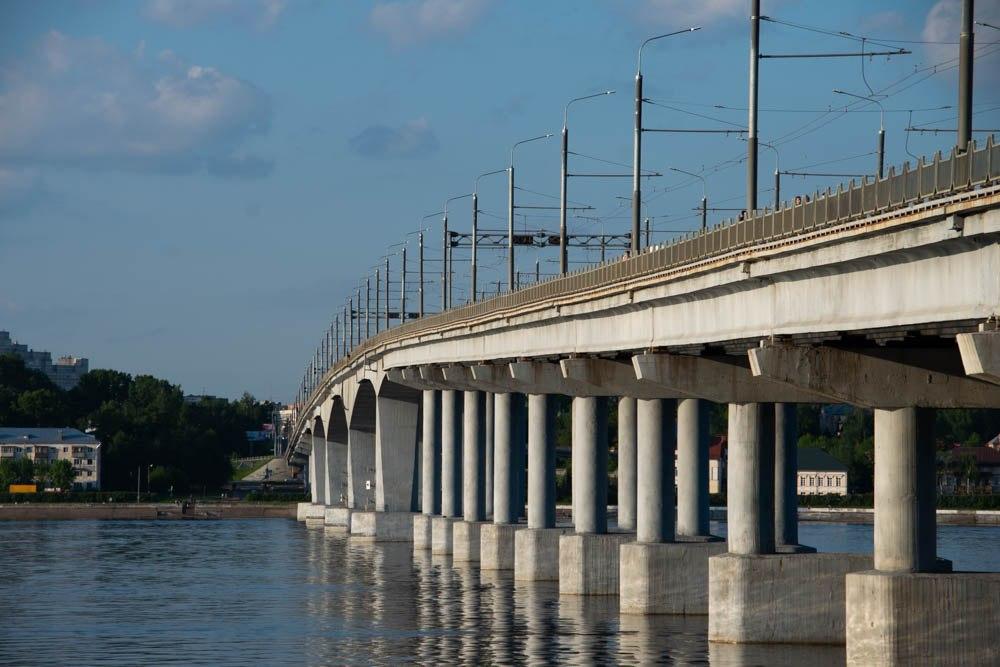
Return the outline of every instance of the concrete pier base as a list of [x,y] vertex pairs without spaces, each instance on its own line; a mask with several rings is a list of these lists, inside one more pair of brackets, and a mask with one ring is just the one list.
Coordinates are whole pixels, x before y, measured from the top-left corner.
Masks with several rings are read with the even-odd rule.
[[326,507],[324,513],[324,525],[326,529],[335,532],[339,532],[350,533],[350,526],[352,510],[348,508],[340,507]]
[[463,521],[459,518],[443,517],[433,517],[431,521],[432,525],[432,553],[435,555],[451,555],[453,552],[453,527],[455,523]]
[[524,526],[513,524],[497,524],[489,523],[482,526],[480,530],[480,568],[487,571],[504,570],[513,570],[515,566],[515,533]]
[[433,541],[432,524],[432,516],[422,514],[418,514],[413,516],[413,547],[415,551],[431,550]]
[[414,513],[408,512],[352,511],[351,516],[351,523],[350,532],[353,539],[360,541],[383,542],[407,542],[412,540],[412,524]]
[[523,529],[516,532],[514,538],[514,577],[516,581],[559,581],[559,569],[560,537],[571,532],[571,528],[561,528]]
[[869,555],[840,553],[741,555],[729,553],[709,558],[709,628],[708,637],[710,641],[741,643],[778,643],[841,644],[845,642],[846,613],[845,608],[845,581],[847,573],[872,569],[873,558]]
[[484,526],[491,525],[485,522],[459,521],[453,524],[452,547],[453,562],[462,563],[479,562],[480,556],[481,531]]
[[846,578],[847,625],[846,635],[847,665],[869,666],[925,664],[986,665],[1000,662],[996,633],[1000,625],[1000,573],[919,573],[866,571],[849,574]]
[[627,543],[620,546],[620,614],[654,614],[707,615],[709,611],[708,579],[709,575],[709,558],[726,552],[726,543],[720,539],[706,540],[680,541],[672,543]]
[[619,554],[621,545],[635,540],[635,534],[631,533],[582,534],[570,533],[561,536],[559,540],[559,590],[561,595],[619,595]]
[[307,502],[297,503],[296,516],[298,521],[306,521],[309,519],[323,519],[325,507],[323,505]]

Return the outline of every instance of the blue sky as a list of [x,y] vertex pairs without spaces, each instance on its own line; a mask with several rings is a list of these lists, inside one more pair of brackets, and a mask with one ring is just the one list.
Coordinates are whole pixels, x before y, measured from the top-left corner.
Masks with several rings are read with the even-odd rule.
[[[646,106],[649,127],[726,128],[746,124],[747,1],[475,0],[164,0],[108,2],[54,1],[0,4],[0,326],[36,348],[90,357],[92,366],[151,373],[182,384],[187,391],[232,396],[246,390],[266,399],[291,400],[306,362],[332,317],[390,246],[427,225],[430,260],[440,257],[440,220],[420,218],[441,209],[445,198],[469,192],[477,174],[505,167],[512,142],[561,129],[563,106],[571,98],[611,88],[618,93],[573,105],[570,149],[617,164],[631,161],[632,90],[638,44],[649,35],[697,24],[701,31],[652,44],[643,59],[647,97],[667,106]],[[913,135],[903,144],[910,108],[916,125],[954,127],[956,88],[956,42],[959,1],[763,1],[762,13],[781,21],[878,39],[914,51],[908,56],[860,59],[762,61],[760,139],[778,144],[782,168],[870,174],[879,113],[863,101],[840,113],[852,100],[831,93],[834,87],[861,93],[886,90],[887,165],[951,146],[953,133]],[[658,241],[695,226],[701,183],[667,169],[705,170],[710,206],[742,206],[745,144],[732,135],[646,135],[643,166],[666,173],[644,185]],[[626,232],[629,212],[616,197],[630,194],[629,179],[571,179],[570,199],[593,206],[600,221],[571,218],[571,231],[582,233]],[[549,206],[558,192],[558,140],[554,138],[517,149],[518,203]],[[1000,44],[1000,31],[979,27],[974,127],[1000,128]],[[761,26],[762,53],[857,51],[861,43],[767,21]],[[505,178],[494,175],[480,185],[481,227],[500,229],[505,215]],[[519,270],[553,273],[557,253],[550,249],[519,254]],[[784,179],[785,196],[835,184],[843,178]],[[482,284],[502,277],[505,255],[483,250]],[[526,229],[557,229],[555,211],[536,209],[518,224]],[[762,150],[759,198],[770,202],[774,155]],[[575,157],[570,171],[626,171],[630,168]],[[1000,1],[978,1],[976,18],[1000,26]],[[467,297],[465,253],[457,250],[456,301]],[[453,203],[452,228],[468,230],[469,206],[467,200]],[[573,264],[597,260],[594,252],[576,251]],[[438,285],[428,285],[429,306],[436,306]]]

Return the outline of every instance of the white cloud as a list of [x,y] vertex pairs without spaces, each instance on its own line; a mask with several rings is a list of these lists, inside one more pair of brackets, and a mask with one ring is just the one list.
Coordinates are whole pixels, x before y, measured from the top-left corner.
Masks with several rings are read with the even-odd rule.
[[434,38],[461,32],[467,29],[485,14],[491,4],[491,0],[392,0],[375,3],[370,15],[370,21],[375,30],[386,35],[395,46],[404,47]]
[[268,131],[271,117],[270,99],[255,86],[209,67],[187,64],[175,56],[149,63],[132,54],[126,54],[97,39],[77,39],[51,31],[31,55],[0,70],[0,164],[33,166],[46,165],[149,171],[191,171],[204,168],[221,175],[261,175],[263,158],[246,155],[246,140]]
[[151,20],[177,28],[183,28],[208,24],[231,23],[250,26],[263,30],[274,25],[287,7],[287,0],[148,0],[145,10],[146,16]]
[[[929,44],[925,46],[928,58],[932,64],[954,59],[957,64],[958,48],[956,43],[959,39],[961,28],[962,0],[939,0],[928,12],[922,33],[923,40],[930,42],[952,42],[952,44]],[[996,24],[1000,21],[1000,0],[981,0],[975,4],[975,20]],[[985,74],[990,81],[997,81],[1000,68],[996,66],[996,55],[989,56],[990,60],[977,60],[974,65],[977,81],[982,81]],[[974,26],[977,42],[977,50],[985,42],[996,41],[995,35],[1000,35],[997,31],[979,26]]]

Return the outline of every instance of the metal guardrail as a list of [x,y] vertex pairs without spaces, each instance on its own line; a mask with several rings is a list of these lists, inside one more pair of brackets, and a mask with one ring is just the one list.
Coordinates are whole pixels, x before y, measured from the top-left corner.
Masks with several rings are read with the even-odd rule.
[[466,320],[472,320],[494,311],[500,311],[642,277],[731,252],[748,246],[772,241],[887,212],[932,198],[944,197],[1000,182],[1000,146],[991,134],[981,149],[972,143],[969,151],[959,154],[954,148],[945,159],[939,151],[929,163],[923,157],[913,169],[907,161],[898,172],[892,166],[884,179],[864,178],[859,184],[852,179],[848,184],[802,197],[800,203],[785,204],[778,210],[763,209],[743,220],[726,220],[704,231],[691,232],[668,243],[650,247],[637,256],[619,258],[552,278],[478,302],[412,321],[381,332],[364,341],[330,368],[324,376],[337,373],[340,368],[380,345]]

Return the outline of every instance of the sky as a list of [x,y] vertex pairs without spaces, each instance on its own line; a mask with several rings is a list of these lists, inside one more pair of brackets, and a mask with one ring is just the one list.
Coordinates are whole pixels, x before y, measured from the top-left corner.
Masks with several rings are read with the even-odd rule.
[[[0,2],[0,327],[36,349],[88,357],[92,367],[155,374],[196,393],[292,400],[311,355],[344,303],[387,254],[397,277],[403,242],[409,251],[409,303],[414,304],[416,233],[427,230],[427,311],[439,307],[441,216],[445,199],[470,193],[477,175],[507,167],[512,143],[560,130],[568,100],[610,89],[616,93],[573,104],[569,116],[571,173],[629,174],[632,155],[633,90],[638,45],[649,36],[695,25],[703,29],[654,42],[643,51],[644,123],[648,128],[739,129],[746,127],[748,27],[747,0],[143,0]],[[832,93],[833,88],[883,98],[887,166],[952,148],[955,133],[905,133],[905,127],[955,128],[959,0],[762,0],[761,53],[774,54],[909,50],[911,54],[861,58],[765,59],[760,62],[760,139],[776,149],[761,148],[759,200],[770,203],[776,152],[781,171],[871,175],[880,113],[875,103]],[[738,134],[646,133],[642,167],[661,175],[644,179],[645,207],[657,243],[697,227],[702,182],[671,167],[700,174],[711,209],[743,207],[746,145]],[[569,221],[571,233],[619,235],[629,231],[630,178],[570,178],[569,197],[580,208]],[[559,140],[557,136],[518,147],[516,161],[517,205],[543,207],[559,203]],[[978,25],[973,128],[1000,129],[1000,30]],[[506,178],[498,174],[480,180],[480,229],[506,228]],[[552,275],[558,270],[557,249],[517,249],[518,270]],[[505,283],[505,250],[482,249],[479,290]],[[784,176],[782,198],[847,181],[849,176]],[[523,207],[516,218],[519,230],[558,230],[557,210]],[[455,303],[469,298],[468,251],[456,249]],[[450,228],[468,232],[472,210],[468,198],[450,203]],[[1000,0],[978,0],[976,19],[1000,26]],[[600,260],[597,250],[573,249],[571,269]],[[710,225],[735,212],[711,211]]]

